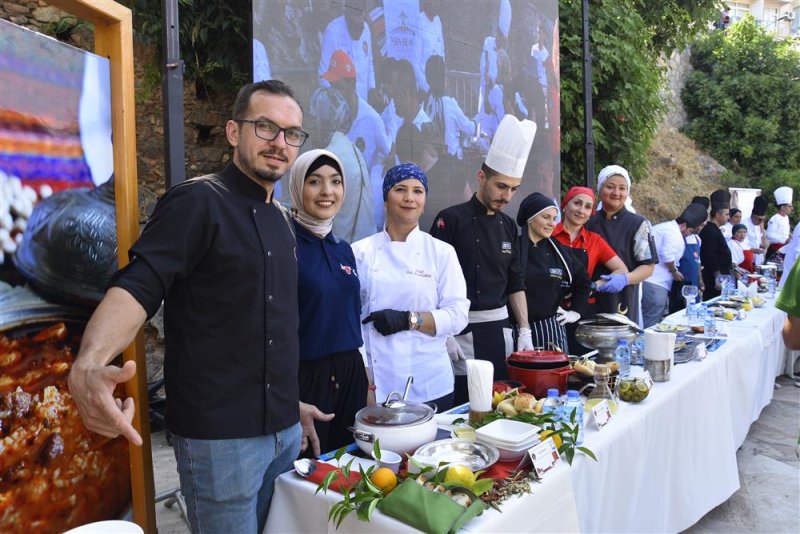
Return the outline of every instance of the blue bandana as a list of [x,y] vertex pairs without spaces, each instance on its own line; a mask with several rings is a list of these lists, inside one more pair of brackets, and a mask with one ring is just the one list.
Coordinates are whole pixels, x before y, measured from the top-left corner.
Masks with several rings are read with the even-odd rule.
[[389,191],[398,183],[407,179],[418,179],[422,184],[427,194],[428,190],[428,179],[423,170],[413,163],[404,163],[399,165],[395,166],[388,170],[384,178],[383,185],[383,199],[386,200]]

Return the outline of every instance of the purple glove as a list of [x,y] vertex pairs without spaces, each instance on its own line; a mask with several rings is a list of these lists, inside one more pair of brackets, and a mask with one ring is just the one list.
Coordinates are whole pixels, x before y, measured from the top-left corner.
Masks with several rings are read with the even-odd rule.
[[623,290],[627,286],[628,282],[627,275],[624,273],[618,273],[620,274],[601,275],[601,279],[607,282],[597,289],[598,292],[617,293]]

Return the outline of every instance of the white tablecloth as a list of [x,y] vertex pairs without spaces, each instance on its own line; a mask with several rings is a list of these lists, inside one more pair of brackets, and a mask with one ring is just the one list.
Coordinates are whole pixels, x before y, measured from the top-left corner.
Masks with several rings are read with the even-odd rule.
[[[544,483],[533,485],[533,494],[510,499],[502,504],[502,513],[489,508],[480,516],[467,523],[461,531],[478,533],[495,532],[576,532],[579,528],[577,511],[572,491],[569,466],[565,464],[545,474]],[[327,494],[320,493],[314,496],[315,485],[303,480],[293,472],[282,474],[277,480],[270,513],[264,533],[315,533],[319,532],[358,533],[406,533],[412,530],[409,526],[381,513],[377,509],[369,523],[357,520],[354,513],[347,517],[337,531],[327,520],[327,514],[331,505],[341,499],[341,495],[332,491]]]
[[[774,308],[771,300],[765,308],[751,311],[745,321],[726,323],[730,338],[703,362],[691,362],[674,366],[670,382],[657,383],[646,400],[639,404],[620,403],[619,412],[601,432],[588,425],[584,444],[596,453],[598,462],[578,453],[571,468],[565,465],[546,475],[543,483],[535,485],[533,494],[505,502],[500,513],[490,509],[464,526],[466,532],[679,532],[689,527],[740,488],[735,454],[752,423],[772,398],[774,379],[782,372],[785,352],[780,332],[785,314]],[[278,478],[265,532],[276,533],[337,531],[327,523],[328,508],[341,497],[335,493],[313,495],[315,487],[291,472]],[[376,511],[370,523],[360,522],[349,516],[337,532],[408,532],[411,528]],[[686,317],[677,314],[666,319],[671,322],[684,322]]]

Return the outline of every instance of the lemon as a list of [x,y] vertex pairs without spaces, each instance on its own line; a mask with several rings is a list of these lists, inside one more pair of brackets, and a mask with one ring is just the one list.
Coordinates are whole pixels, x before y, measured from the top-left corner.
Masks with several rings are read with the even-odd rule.
[[382,467],[373,472],[369,480],[376,486],[383,491],[384,495],[388,495],[397,485],[397,478],[394,472],[390,468]]
[[445,478],[445,483],[454,483],[469,488],[475,483],[476,477],[470,468],[462,465],[454,464],[449,466]]
[[544,442],[547,438],[552,436],[552,438],[557,449],[561,447],[562,443],[562,439],[559,435],[554,433],[554,431],[550,430],[544,430],[539,434],[540,438],[540,441]]

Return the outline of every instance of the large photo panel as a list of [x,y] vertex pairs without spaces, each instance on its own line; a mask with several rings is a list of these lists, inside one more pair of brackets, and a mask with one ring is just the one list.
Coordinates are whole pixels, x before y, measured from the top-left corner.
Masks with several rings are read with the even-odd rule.
[[[429,179],[429,192],[420,227],[427,232],[440,209],[468,200],[477,188],[476,173],[484,159],[500,119],[507,113],[536,122],[537,132],[520,190],[506,210],[513,217],[522,198],[535,190],[556,198],[560,190],[560,161],[558,39],[558,0],[492,0],[466,2],[455,0],[253,0],[253,80],[278,78],[292,86],[304,110],[304,127],[311,135],[303,149],[328,148],[341,159],[345,168],[346,196],[342,210],[334,221],[334,233],[352,243],[383,228],[384,217],[381,187],[385,170],[400,162],[414,162],[425,170]],[[289,202],[286,187],[279,188],[279,199]]]

